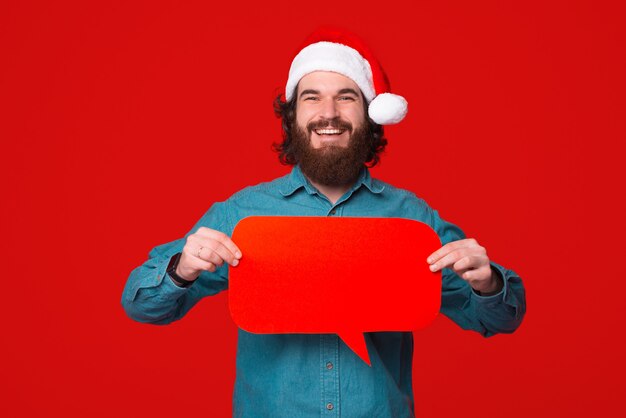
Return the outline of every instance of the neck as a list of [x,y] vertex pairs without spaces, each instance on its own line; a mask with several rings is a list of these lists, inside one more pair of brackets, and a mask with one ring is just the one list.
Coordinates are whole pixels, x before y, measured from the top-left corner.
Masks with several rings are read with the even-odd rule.
[[344,186],[330,186],[317,183],[309,179],[309,182],[321,193],[334,205],[352,186],[352,183]]

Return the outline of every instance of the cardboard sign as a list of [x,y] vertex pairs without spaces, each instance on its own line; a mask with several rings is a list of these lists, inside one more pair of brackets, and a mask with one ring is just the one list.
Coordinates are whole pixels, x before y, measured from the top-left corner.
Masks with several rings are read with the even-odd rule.
[[239,265],[229,270],[229,305],[233,320],[240,328],[253,333],[336,333],[358,355],[367,363],[371,365],[362,333],[381,331],[410,331],[424,327],[433,321],[439,311],[441,295],[441,272],[431,273],[425,258],[442,246],[439,237],[428,225],[417,221],[394,218],[267,217],[251,217],[240,220],[233,233],[233,240],[244,254]]

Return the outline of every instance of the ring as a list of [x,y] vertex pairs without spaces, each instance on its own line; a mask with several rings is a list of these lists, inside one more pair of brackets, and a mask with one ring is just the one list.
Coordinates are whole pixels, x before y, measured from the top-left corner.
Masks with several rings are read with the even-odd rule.
[[199,248],[196,254],[197,258],[201,258],[200,256],[201,252],[203,249],[203,247],[199,247]]

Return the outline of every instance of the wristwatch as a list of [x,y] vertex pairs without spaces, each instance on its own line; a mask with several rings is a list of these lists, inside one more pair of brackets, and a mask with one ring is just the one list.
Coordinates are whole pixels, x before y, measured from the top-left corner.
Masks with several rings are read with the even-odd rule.
[[194,281],[187,280],[183,278],[176,274],[176,270],[179,263],[180,258],[183,253],[180,252],[172,256],[167,267],[166,272],[179,286],[185,288],[190,286]]

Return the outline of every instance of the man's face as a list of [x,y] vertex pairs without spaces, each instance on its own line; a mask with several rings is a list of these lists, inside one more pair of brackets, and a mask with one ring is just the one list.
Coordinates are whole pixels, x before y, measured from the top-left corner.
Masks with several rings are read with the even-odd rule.
[[295,159],[306,176],[315,183],[330,186],[348,186],[355,181],[368,158],[371,139],[368,125],[365,121],[365,111],[363,98],[358,87],[353,81],[341,75],[330,72],[313,72],[300,80],[296,98],[296,119],[292,128]]
[[326,146],[347,147],[353,131],[362,127],[365,123],[365,111],[362,94],[354,81],[338,73],[322,71],[316,71],[301,78],[298,85],[296,101],[296,122],[299,128],[309,133],[311,148],[320,149]]

